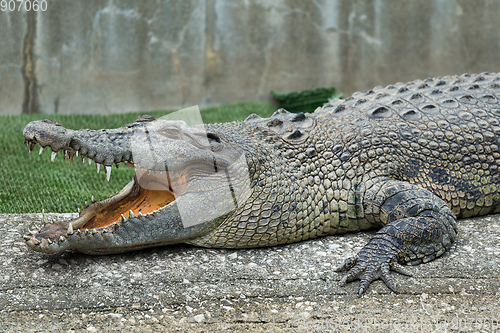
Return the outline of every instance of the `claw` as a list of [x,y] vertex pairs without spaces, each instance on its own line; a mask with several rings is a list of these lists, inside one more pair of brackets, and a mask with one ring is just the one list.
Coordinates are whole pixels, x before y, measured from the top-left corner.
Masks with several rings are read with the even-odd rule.
[[345,285],[346,287],[348,277],[347,276],[346,274],[341,280],[340,282],[340,286],[344,287]]

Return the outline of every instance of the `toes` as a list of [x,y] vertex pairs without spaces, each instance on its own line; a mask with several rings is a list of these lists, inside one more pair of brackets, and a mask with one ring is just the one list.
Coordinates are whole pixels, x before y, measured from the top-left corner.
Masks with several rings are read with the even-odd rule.
[[372,266],[374,265],[369,265],[365,271],[361,279],[360,280],[360,289],[358,293],[359,298],[362,294],[368,287],[378,276],[377,276],[375,267]]
[[397,287],[395,285],[390,274],[390,265],[388,264],[383,264],[382,266],[381,264],[379,276],[382,279],[389,289],[391,289],[393,292],[398,293]]
[[336,272],[347,271],[348,271],[354,267],[358,262],[359,258],[357,256],[355,257],[351,257],[347,259],[340,265],[335,269]]
[[381,254],[369,256],[369,255],[358,254],[357,256],[349,258],[334,270],[338,272],[347,271],[346,275],[340,280],[340,285],[343,286],[352,281],[359,279],[360,281],[358,296],[359,298],[366,291],[374,280],[382,279],[389,289],[398,294],[398,290],[390,274],[391,270],[408,276],[412,276],[411,272],[401,265],[396,262],[395,256],[379,255]]
[[359,278],[359,275],[363,272],[364,268],[364,267],[358,265],[350,270],[348,272],[342,279],[340,282],[341,287],[346,285],[346,283],[351,282]]
[[391,262],[390,264],[390,268],[391,270],[404,275],[408,276],[412,276],[412,273],[409,271],[404,267],[396,262]]

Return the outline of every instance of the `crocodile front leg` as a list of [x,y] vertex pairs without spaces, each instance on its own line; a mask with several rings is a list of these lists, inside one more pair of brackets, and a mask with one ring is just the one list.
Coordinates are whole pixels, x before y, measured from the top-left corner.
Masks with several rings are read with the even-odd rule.
[[445,202],[430,191],[411,184],[391,179],[385,178],[367,182],[367,187],[363,194],[363,207],[366,219],[375,224],[379,223],[384,225],[356,256],[348,259],[336,269],[337,272],[348,271],[341,281],[341,286],[356,279],[361,279],[358,296],[362,295],[372,281],[381,278],[392,291],[398,292],[388,271],[392,270],[407,275],[411,275],[400,264],[406,263],[412,265],[428,262],[441,255],[449,249],[457,234],[456,217]]

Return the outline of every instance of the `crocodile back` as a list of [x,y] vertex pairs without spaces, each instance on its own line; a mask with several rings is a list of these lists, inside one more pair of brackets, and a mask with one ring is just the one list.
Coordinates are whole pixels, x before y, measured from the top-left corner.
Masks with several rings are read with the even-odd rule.
[[465,75],[419,80],[404,84],[400,83],[384,87],[377,87],[364,93],[356,93],[345,100],[339,100],[317,109],[313,115],[317,123],[315,130],[323,133],[324,141],[332,141],[333,163],[343,168],[362,168],[360,172],[368,178],[382,174],[417,185],[430,190],[447,202],[458,217],[481,215],[498,211],[500,200],[499,186],[500,174],[498,167],[500,163],[499,143],[500,127],[500,75],[483,73],[478,75]]

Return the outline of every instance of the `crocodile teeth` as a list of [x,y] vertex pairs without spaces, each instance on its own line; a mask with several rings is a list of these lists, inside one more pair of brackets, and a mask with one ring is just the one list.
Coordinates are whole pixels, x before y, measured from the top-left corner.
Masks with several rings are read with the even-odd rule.
[[135,216],[132,210],[130,210],[129,213],[129,218],[134,218]]
[[44,147],[40,146],[39,155],[41,155],[44,149]]
[[106,176],[107,181],[109,182],[111,173],[111,166],[105,166]]
[[34,238],[33,241],[32,239],[33,244],[38,245],[41,243],[39,240]]
[[36,144],[37,143],[31,142],[29,145],[29,150],[30,154],[31,154]]
[[81,210],[78,206],[78,214],[81,215]]
[[87,208],[89,206],[87,201],[85,201],[85,208]]
[[87,157],[88,161],[88,164],[91,165],[92,160],[91,159]]
[[70,153],[70,156],[68,160],[69,161],[69,165],[71,165],[73,157],[75,157],[73,156],[75,155]]
[[23,238],[28,241],[29,240],[31,239],[31,236],[25,235],[24,234]]
[[57,155],[57,152],[52,152],[51,155],[51,162],[54,162]]
[[76,152],[76,156],[78,157],[79,156],[79,152],[77,150]]
[[48,244],[52,244],[53,242],[49,239],[47,239],[48,243]]
[[100,164],[96,162],[97,173],[99,173],[100,169],[101,164],[100,166]]
[[68,235],[72,235],[73,233],[73,228],[72,223],[69,223],[67,233]]
[[35,231],[30,230],[28,231],[32,236],[33,234],[33,236],[37,234],[37,232]]
[[90,230],[89,229],[85,229],[85,234],[88,235],[90,234]]
[[92,194],[91,201],[93,203],[97,202],[96,201],[93,195]]
[[147,171],[148,176],[149,175],[151,175],[151,171],[149,168]]
[[64,240],[66,239],[62,236],[59,237],[60,242],[66,241]]
[[64,150],[63,160],[64,159],[66,159],[68,155],[68,151],[66,150]]
[[79,229],[77,229],[77,234],[80,235],[82,231]]
[[127,218],[122,214],[121,213],[122,222],[126,222],[127,220]]

